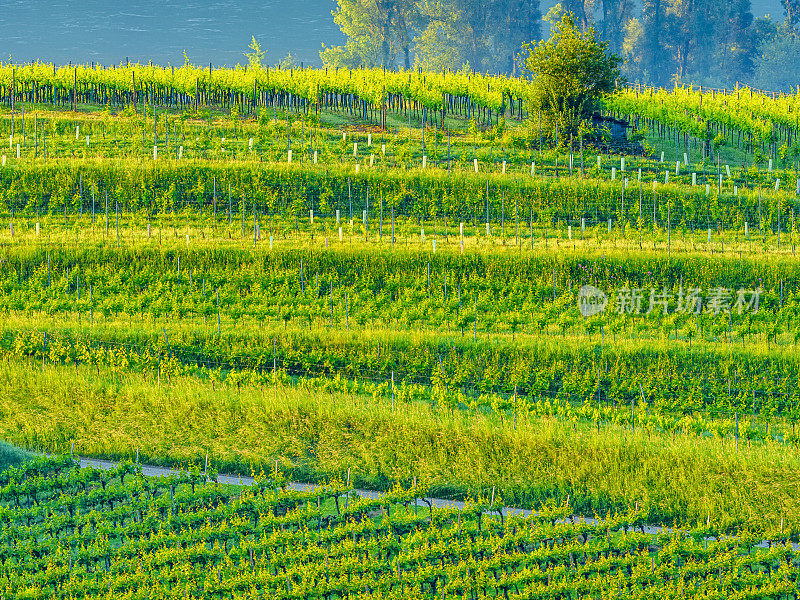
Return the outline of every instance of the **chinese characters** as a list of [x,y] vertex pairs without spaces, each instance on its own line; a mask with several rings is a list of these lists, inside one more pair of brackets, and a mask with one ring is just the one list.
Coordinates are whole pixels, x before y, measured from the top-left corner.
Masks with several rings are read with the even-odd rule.
[[702,313],[718,314],[735,312],[740,315],[746,312],[757,313],[759,308],[761,289],[747,290],[743,288],[735,290],[723,287],[712,287],[705,291],[698,287],[691,287],[684,289],[682,285],[676,295],[665,287],[662,291],[651,287],[648,295],[644,288],[621,288],[614,293],[614,312],[623,315],[652,315],[666,315],[672,313],[698,315]]

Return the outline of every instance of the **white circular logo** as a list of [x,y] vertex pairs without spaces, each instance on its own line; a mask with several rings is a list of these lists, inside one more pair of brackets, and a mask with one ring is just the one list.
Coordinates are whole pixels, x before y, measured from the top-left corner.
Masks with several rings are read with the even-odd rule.
[[598,314],[604,312],[608,302],[606,294],[601,290],[593,286],[585,285],[579,290],[578,300],[579,310],[584,317],[590,317]]

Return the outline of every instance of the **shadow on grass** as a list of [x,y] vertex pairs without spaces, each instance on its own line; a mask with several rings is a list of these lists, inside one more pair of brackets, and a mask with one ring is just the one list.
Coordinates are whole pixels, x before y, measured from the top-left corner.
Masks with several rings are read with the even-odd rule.
[[0,472],[12,466],[18,466],[24,462],[33,458],[35,458],[36,455],[11,445],[0,440]]

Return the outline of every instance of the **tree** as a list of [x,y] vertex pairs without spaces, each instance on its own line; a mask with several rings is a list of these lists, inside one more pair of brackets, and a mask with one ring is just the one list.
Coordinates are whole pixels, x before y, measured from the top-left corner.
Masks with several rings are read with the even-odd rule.
[[[555,5],[551,11],[556,11],[557,14],[572,14],[574,20],[583,32],[592,27],[592,21],[590,17],[592,13],[592,6],[587,7],[587,0],[563,0],[560,3]],[[556,22],[551,21],[554,27]]]
[[789,28],[796,28],[800,20],[800,0],[780,0],[786,16],[786,23]]
[[622,51],[624,32],[626,24],[633,16],[634,7],[632,0],[601,0],[603,17],[602,22],[602,39],[609,42],[610,51],[617,54]]
[[414,40],[414,45],[416,56],[415,66],[434,71],[441,71],[445,69],[457,69],[469,62],[468,50],[465,43],[467,35],[467,25],[462,16],[455,8],[454,3],[437,0],[422,0],[420,4],[421,16],[424,26],[420,28]]
[[504,27],[510,32],[503,47],[506,65],[503,70],[514,75],[518,74],[517,56],[524,44],[528,44],[541,40],[541,26],[542,18],[539,0],[506,0],[504,15]]
[[758,44],[750,0],[726,0],[719,6],[717,24],[717,45],[715,74],[720,81],[725,83],[726,87],[734,82],[749,79],[752,74],[756,48]]
[[798,89],[800,80],[797,76],[796,64],[800,64],[800,37],[794,31],[782,28],[777,34],[760,46],[759,53],[754,62],[753,82],[756,87],[767,90],[791,92]]
[[540,0],[487,0],[483,3],[470,0],[417,0],[418,14],[413,45],[417,65],[437,71],[462,68],[466,65],[475,70],[517,74],[519,70],[518,55],[524,44],[540,40],[541,30]]
[[578,30],[571,14],[562,16],[549,40],[540,42],[534,46],[525,45],[529,54],[525,63],[525,70],[533,79],[531,99],[534,107],[542,113],[543,120],[550,126],[557,126],[562,140],[571,134],[577,134],[581,123],[596,110],[602,97],[614,91],[621,76],[619,65],[622,59],[608,52],[608,42],[598,42],[593,27],[583,32]]
[[410,68],[410,50],[413,33],[414,18],[418,13],[415,2],[411,0],[338,0],[337,10],[332,12],[335,21],[347,38],[345,45],[324,48],[320,55],[325,66],[356,67],[361,66],[395,68],[398,54],[403,53],[405,67]]
[[627,23],[623,51],[626,60],[625,69],[629,77],[634,77],[657,86],[666,86],[669,82],[671,70],[671,57],[665,46],[666,6],[668,0],[644,0],[642,14],[640,19],[633,19]]

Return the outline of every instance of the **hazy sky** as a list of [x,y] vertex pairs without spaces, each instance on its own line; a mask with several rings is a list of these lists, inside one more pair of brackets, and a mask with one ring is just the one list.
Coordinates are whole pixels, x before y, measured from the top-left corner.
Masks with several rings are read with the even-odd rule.
[[97,61],[106,64],[118,63],[126,59],[176,65],[184,64],[183,51],[194,64],[233,64],[246,61],[243,55],[253,35],[261,42],[270,63],[277,62],[289,52],[299,61],[318,63],[321,44],[341,44],[344,38],[330,15],[336,5],[334,0],[316,0],[300,2],[293,0],[213,0],[132,0],[124,2],[117,0],[6,0],[0,14],[0,31],[4,31],[2,60],[25,62],[38,59],[60,63]]
[[[184,62],[183,51],[194,64],[232,65],[246,60],[243,55],[253,34],[262,43],[268,63],[276,63],[290,52],[297,62],[319,64],[320,44],[334,45],[343,43],[343,38],[330,13],[336,6],[335,0],[238,0],[128,0],[3,0],[0,12],[0,29],[4,34],[0,60],[86,63],[94,61],[104,64],[117,64],[125,60],[178,65]],[[752,0],[755,17],[770,13],[774,20],[783,18],[780,0]],[[554,4],[554,0],[542,1],[543,14]]]

